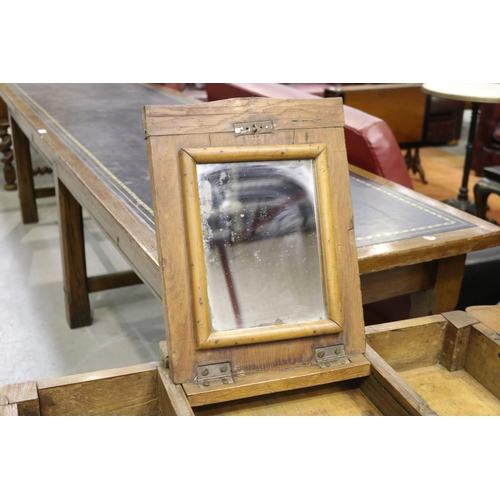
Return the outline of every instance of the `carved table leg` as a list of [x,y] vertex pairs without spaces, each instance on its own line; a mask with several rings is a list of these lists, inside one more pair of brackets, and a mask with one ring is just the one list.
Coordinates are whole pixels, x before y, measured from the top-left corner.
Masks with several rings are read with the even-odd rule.
[[36,202],[36,196],[33,178],[33,170],[32,166],[29,140],[21,129],[14,120],[11,120],[12,136],[13,140],[14,152],[16,158],[16,162],[20,201],[23,223],[29,223],[38,222],[38,214]]
[[16,180],[16,173],[12,163],[13,163],[13,153],[11,148],[12,142],[10,135],[8,133],[8,129],[9,125],[8,120],[4,120],[0,117],[0,152],[3,155],[1,160],[4,164],[3,168],[5,184],[3,189],[12,191],[17,189]]
[[419,148],[415,148],[415,153],[416,154],[412,155],[412,148],[408,148],[405,157],[405,161],[408,169],[414,173],[419,175],[423,183],[427,185],[427,181],[425,177],[425,173],[423,168],[421,164],[419,153]]

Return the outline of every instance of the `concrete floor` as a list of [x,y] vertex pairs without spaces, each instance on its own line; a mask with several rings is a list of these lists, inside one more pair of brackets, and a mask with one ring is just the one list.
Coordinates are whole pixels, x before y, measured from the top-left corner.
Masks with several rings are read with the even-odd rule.
[[[141,285],[91,294],[90,298],[94,321],[90,327],[72,330],[66,325],[56,199],[52,198],[38,200],[40,223],[26,225],[22,224],[17,191],[4,191],[2,186],[0,190],[0,297],[0,387],[12,383],[49,378],[142,363],[159,359],[159,342],[165,339],[162,306],[145,285]],[[85,216],[85,229],[87,264],[89,275],[99,274],[128,269],[128,265],[89,216]],[[53,175],[35,176],[37,185],[51,184]],[[34,162],[44,164],[42,160],[34,153]]]

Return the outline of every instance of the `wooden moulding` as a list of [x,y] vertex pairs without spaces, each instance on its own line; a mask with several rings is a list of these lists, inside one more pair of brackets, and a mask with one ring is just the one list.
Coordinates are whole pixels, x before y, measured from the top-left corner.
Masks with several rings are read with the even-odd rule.
[[[249,98],[181,106],[145,106],[143,119],[148,150],[162,286],[169,356],[169,372],[174,384],[184,384],[191,402],[207,404],[234,398],[262,395],[264,385],[269,393],[283,390],[287,379],[294,380],[294,371],[302,382],[290,382],[294,387],[366,375],[369,366],[366,360],[358,361],[365,348],[360,287],[353,227],[348,165],[343,134],[343,108],[340,100],[289,100]],[[212,332],[209,313],[197,189],[196,164],[203,163],[270,161],[283,158],[291,160],[305,158],[314,160],[316,177],[322,272],[328,319],[316,322],[232,330],[222,332]],[[234,385],[225,389],[199,388],[197,384],[197,367],[230,362]],[[314,349],[343,344],[352,366],[328,370],[312,375],[310,366],[317,365]],[[238,136],[235,124],[265,121],[273,122],[272,133]],[[275,382],[265,384],[261,382],[267,375]]]
[[193,285],[193,303],[192,307],[195,317],[195,332],[198,348],[207,348],[233,346],[239,344],[250,344],[342,332],[342,311],[339,298],[340,294],[336,270],[339,264],[336,259],[335,239],[331,211],[322,210],[319,223],[321,230],[322,255],[329,319],[307,323],[235,330],[221,332],[211,332],[210,321],[209,299],[207,290],[206,269],[203,251],[202,220],[199,208],[200,204],[197,186],[196,167],[198,163],[217,163],[245,161],[251,160],[266,161],[293,159],[315,159],[316,184],[321,207],[327,207],[330,197],[328,169],[324,144],[308,144],[283,147],[233,148],[211,148],[180,150],[180,164],[183,182],[183,192],[186,203],[186,223],[190,230],[187,235],[191,268],[191,277]]

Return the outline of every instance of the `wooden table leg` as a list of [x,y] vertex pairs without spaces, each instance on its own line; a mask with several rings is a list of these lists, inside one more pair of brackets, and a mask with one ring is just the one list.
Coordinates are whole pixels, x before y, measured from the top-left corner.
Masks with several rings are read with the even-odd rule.
[[85,253],[83,219],[81,206],[62,182],[57,179],[57,196],[58,200],[62,258],[64,287],[66,306],[66,318],[71,329],[90,325],[92,321],[90,306]]
[[7,104],[0,98],[0,152],[2,156],[1,160],[4,164],[3,170],[5,183],[4,188],[6,190],[17,190],[16,179],[16,173],[12,163],[13,163],[13,153],[11,148],[12,142],[11,137],[8,133],[9,124]]
[[18,179],[19,194],[23,223],[29,223],[38,222],[38,216],[33,176],[33,170],[32,166],[29,140],[21,129],[13,119],[11,119],[11,125],[14,153],[16,160],[17,175]]
[[440,259],[436,264],[434,286],[428,290],[423,291],[412,294],[411,299],[411,317],[420,317],[447,312],[454,311],[458,302],[466,258],[466,254]]

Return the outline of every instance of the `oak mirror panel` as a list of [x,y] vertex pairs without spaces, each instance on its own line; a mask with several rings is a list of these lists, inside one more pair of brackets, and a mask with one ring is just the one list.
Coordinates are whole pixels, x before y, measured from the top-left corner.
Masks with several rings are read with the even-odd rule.
[[247,148],[212,148],[180,150],[185,214],[188,230],[188,244],[191,267],[192,295],[197,344],[200,349],[333,333],[342,329],[335,265],[335,257],[328,188],[329,180],[325,146],[321,144],[295,146]]

